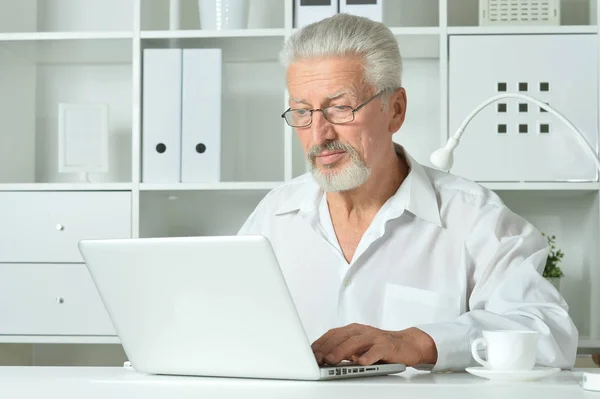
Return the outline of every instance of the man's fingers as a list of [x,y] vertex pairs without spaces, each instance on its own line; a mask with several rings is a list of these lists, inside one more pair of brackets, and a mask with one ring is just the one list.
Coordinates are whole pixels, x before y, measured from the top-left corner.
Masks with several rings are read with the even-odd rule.
[[344,331],[341,329],[332,329],[325,334],[320,338],[312,344],[312,349],[318,364],[321,365],[324,363],[324,356],[328,353],[331,342],[334,342],[339,339],[340,334],[344,334]]
[[351,336],[356,334],[363,329],[367,327],[354,324],[330,330],[321,337],[314,342],[311,346],[312,349],[315,354],[322,353],[320,354],[329,353],[332,347],[337,346],[341,341],[345,340]]
[[331,338],[331,336],[335,335],[341,332],[346,332],[353,331],[362,327],[366,327],[356,324],[352,324],[341,327],[334,328],[329,330],[314,342],[311,346],[313,351],[317,350],[327,341]]
[[358,363],[363,366],[368,366],[385,359],[388,354],[390,350],[390,346],[383,344],[375,344],[365,353],[358,359]]
[[313,351],[316,352],[332,337],[339,333],[344,331],[343,330],[347,327],[339,327],[341,328],[337,328],[331,329],[324,334],[314,342],[311,346]]
[[331,335],[335,334],[336,329],[331,329],[324,334],[315,341],[313,343],[311,346],[312,350],[316,352],[321,347],[323,343],[327,341]]
[[346,359],[352,359],[355,355],[364,353],[366,351],[373,345],[373,337],[369,334],[360,334],[351,336],[336,346],[331,348],[329,352],[322,351],[325,361],[330,364],[337,364]]
[[327,358],[328,355],[329,357],[332,350],[333,350],[344,342],[352,337],[351,332],[347,331],[341,331],[336,334],[330,337],[330,339],[325,342],[315,353],[320,354],[324,360],[331,364]]
[[353,363],[358,363],[358,361],[359,357],[364,353],[357,353],[359,354],[354,354],[350,356],[348,360]]
[[326,353],[328,353],[328,347],[332,341],[337,340],[340,334],[344,334],[344,331],[335,330],[331,330],[324,335],[317,341],[312,345],[312,349],[316,357],[319,364],[321,364]]

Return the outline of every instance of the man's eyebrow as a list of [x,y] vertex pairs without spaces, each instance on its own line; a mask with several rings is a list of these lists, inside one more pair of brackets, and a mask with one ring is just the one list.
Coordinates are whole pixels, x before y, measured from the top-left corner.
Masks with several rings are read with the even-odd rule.
[[294,98],[296,97],[290,96],[289,95],[289,100],[296,103],[301,103],[305,104],[309,105],[308,104],[305,100]]
[[347,95],[351,97],[356,98],[357,97],[354,91],[345,89],[347,90],[342,90],[340,91],[327,96],[326,98],[330,100],[336,99],[344,96]]
[[[344,96],[347,95],[351,97],[356,99],[357,97],[355,92],[351,90],[342,90],[331,94],[326,96],[326,99],[331,100],[333,100]],[[289,100],[296,103],[300,103],[304,104],[309,105],[307,101],[293,97],[294,96],[289,96]]]

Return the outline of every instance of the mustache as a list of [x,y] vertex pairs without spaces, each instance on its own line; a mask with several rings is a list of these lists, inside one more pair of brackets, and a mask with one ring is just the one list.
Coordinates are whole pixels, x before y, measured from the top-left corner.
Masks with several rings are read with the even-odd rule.
[[344,151],[349,153],[354,154],[355,152],[354,148],[348,144],[337,141],[331,141],[321,145],[315,145],[310,148],[308,152],[308,158],[312,159],[314,158],[324,151]]

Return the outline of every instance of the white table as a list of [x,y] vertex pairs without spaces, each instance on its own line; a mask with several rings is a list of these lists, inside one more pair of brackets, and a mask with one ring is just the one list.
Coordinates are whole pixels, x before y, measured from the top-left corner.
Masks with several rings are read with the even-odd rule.
[[340,398],[349,399],[390,398],[403,399],[413,398],[508,399],[600,398],[600,392],[585,391],[581,387],[581,376],[583,371],[600,372],[600,369],[564,371],[542,380],[533,382],[513,383],[492,382],[466,373],[444,374],[432,374],[409,369],[404,373],[389,376],[337,381],[312,382],[191,377],[178,377],[147,375],[125,368],[61,367],[0,367],[0,398],[72,399],[121,398],[169,399],[184,398],[202,399],[207,398],[262,398],[293,399],[297,398],[326,399]]

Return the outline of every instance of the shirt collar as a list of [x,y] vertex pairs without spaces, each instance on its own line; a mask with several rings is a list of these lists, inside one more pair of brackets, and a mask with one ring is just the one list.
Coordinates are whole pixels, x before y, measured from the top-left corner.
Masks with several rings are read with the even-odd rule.
[[[396,153],[405,159],[409,167],[409,172],[406,178],[397,191],[386,204],[391,218],[399,216],[406,210],[422,219],[438,226],[442,226],[436,194],[431,182],[423,166],[413,159],[401,145],[395,144]],[[322,190],[310,174],[306,174],[299,189],[294,192],[283,204],[276,209],[276,215],[297,211],[304,214],[310,213],[316,210],[323,195]]]
[[430,179],[424,167],[411,157],[405,149],[398,144],[395,144],[397,153],[404,157],[410,169],[408,176],[398,190],[397,194],[403,190],[407,190],[405,206],[406,210],[412,213],[416,216],[440,227],[442,226],[437,195]]
[[323,192],[310,173],[300,177],[301,181],[299,183],[300,187],[276,209],[275,215],[279,215],[291,212],[298,211],[302,213],[309,213],[317,208],[319,202],[322,197]]

